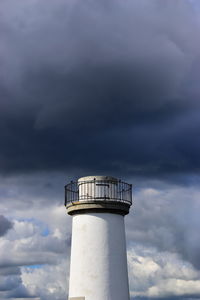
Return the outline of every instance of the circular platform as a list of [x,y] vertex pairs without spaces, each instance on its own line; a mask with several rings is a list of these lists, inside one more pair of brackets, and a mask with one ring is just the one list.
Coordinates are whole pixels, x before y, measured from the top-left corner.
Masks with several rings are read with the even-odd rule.
[[75,214],[82,214],[90,212],[107,213],[114,213],[118,214],[125,215],[129,213],[129,209],[132,204],[132,185],[110,176],[88,176],[79,178],[77,182],[71,182],[65,186],[65,205],[67,209],[68,214],[72,215]]
[[119,202],[111,201],[105,201],[81,202],[80,201],[74,203],[69,206],[67,206],[67,211],[69,215],[80,214],[89,213],[87,212],[107,213],[114,213],[118,214],[125,215],[129,213],[130,206],[128,204]]

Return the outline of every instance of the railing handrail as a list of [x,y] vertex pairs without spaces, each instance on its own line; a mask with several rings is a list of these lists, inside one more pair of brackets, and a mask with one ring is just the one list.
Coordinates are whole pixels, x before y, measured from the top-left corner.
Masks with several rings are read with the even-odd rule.
[[[69,206],[75,202],[88,202],[103,201],[118,202],[125,203],[132,206],[132,185],[124,182],[120,180],[100,180],[92,179],[94,180],[83,181],[72,181],[65,186],[65,206]],[[102,189],[98,189],[99,186],[102,186]],[[84,189],[88,193],[84,193]],[[103,193],[104,190],[104,195]]]

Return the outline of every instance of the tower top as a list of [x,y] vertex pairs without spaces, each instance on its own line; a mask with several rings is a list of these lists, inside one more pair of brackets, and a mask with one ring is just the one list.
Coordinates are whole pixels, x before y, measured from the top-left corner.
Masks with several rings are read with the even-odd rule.
[[102,212],[107,212],[120,214],[125,215],[129,213],[129,209],[132,204],[132,185],[110,176],[88,176],[79,178],[76,182],[71,181],[70,183],[65,186],[65,205],[67,209],[68,214],[72,215],[74,214],[87,213],[92,211],[101,213]]
[[101,181],[117,181],[119,180],[113,177],[109,176],[96,175],[98,176],[87,176],[79,178],[78,181],[91,181],[95,180],[99,181],[103,180]]

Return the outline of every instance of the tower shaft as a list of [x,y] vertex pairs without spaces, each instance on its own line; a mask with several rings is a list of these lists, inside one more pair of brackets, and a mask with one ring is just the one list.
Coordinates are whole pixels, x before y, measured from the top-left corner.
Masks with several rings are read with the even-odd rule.
[[73,215],[72,232],[71,261],[70,271],[69,294],[69,299],[76,299],[93,300],[100,300],[104,299],[109,300],[129,300],[129,294],[127,264],[125,235],[124,218],[122,215],[109,213],[87,213],[87,214]]

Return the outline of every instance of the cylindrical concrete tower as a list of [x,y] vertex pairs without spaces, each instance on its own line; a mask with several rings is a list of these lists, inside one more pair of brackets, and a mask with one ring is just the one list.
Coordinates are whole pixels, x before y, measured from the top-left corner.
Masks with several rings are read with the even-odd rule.
[[71,182],[65,186],[65,203],[68,214],[73,216],[72,229],[71,262],[70,267],[69,294],[69,300],[130,300],[129,292],[127,266],[126,245],[125,235],[124,216],[127,214],[132,203],[132,186],[115,178],[107,176],[89,176],[81,178],[76,182]]

